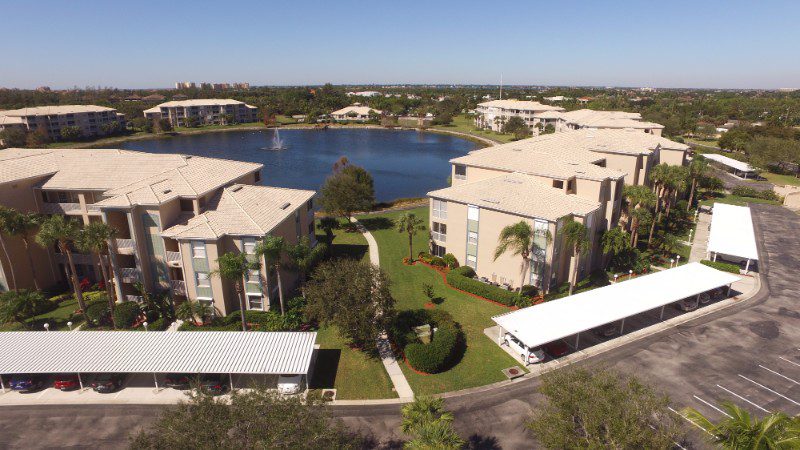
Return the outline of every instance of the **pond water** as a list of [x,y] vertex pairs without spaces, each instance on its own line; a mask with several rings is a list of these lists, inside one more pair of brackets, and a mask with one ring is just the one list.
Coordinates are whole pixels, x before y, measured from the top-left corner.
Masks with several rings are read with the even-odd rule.
[[179,153],[263,163],[263,184],[273,186],[319,190],[326,177],[331,174],[333,164],[342,156],[346,156],[351,163],[364,167],[374,176],[377,201],[386,201],[406,197],[423,197],[428,191],[446,187],[450,171],[449,159],[460,156],[478,147],[476,143],[454,136],[408,130],[342,129],[317,130],[288,129],[279,131],[284,150],[271,150],[275,135],[274,130],[234,131],[180,136],[164,139],[129,141],[118,146],[119,148],[157,153]]

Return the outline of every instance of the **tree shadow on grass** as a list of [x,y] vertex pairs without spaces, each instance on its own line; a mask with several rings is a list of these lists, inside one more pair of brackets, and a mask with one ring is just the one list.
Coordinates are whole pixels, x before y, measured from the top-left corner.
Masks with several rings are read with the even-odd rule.
[[309,384],[309,389],[330,389],[334,388],[339,364],[341,357],[341,350],[337,349],[319,349],[317,357],[314,372]]
[[368,245],[350,244],[335,244],[331,248],[331,258],[346,258],[360,260],[367,254],[369,248]]
[[370,231],[389,229],[394,227],[394,223],[391,219],[384,217],[367,217],[358,220]]

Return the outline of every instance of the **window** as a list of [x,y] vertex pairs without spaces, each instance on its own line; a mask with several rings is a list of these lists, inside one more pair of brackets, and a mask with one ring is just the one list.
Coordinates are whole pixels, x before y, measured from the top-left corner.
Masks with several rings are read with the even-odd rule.
[[455,166],[454,164],[455,179],[464,180],[466,179],[466,165],[457,164]]
[[192,253],[192,258],[200,258],[205,259],[207,256],[206,251],[206,247],[204,242],[194,241],[191,243]]
[[252,269],[248,271],[247,279],[247,283],[258,284],[260,283],[260,271],[257,269]]
[[433,218],[447,219],[447,202],[441,200],[433,199],[432,203],[433,209]]
[[181,198],[179,201],[181,211],[186,212],[193,212],[194,210],[193,201],[190,199]]
[[255,254],[256,240],[255,238],[249,237],[247,238],[243,238],[242,240],[243,252],[246,254],[251,255]]
[[446,248],[435,243],[434,244],[433,242],[431,251],[433,255],[440,257],[443,257],[446,253]]
[[468,244],[477,245],[478,243],[478,234],[475,232],[468,232]]
[[553,187],[559,189],[563,189],[564,185],[564,182],[561,180],[553,180]]
[[256,183],[261,181],[261,175],[260,171],[258,171],[254,173],[254,180]]
[[468,206],[468,220],[477,221],[479,221],[480,211],[479,207],[469,205],[471,206]]
[[446,231],[447,229],[446,224],[439,223],[437,222],[433,222],[432,225],[431,235],[434,240],[445,242],[446,240]]
[[209,273],[205,272],[197,272],[195,273],[196,283],[197,287],[210,287],[210,280]]
[[574,178],[567,180],[567,193],[573,193],[575,190],[575,180]]
[[263,310],[263,296],[259,294],[248,294],[248,309],[255,310]]
[[466,265],[474,269],[478,268],[477,267],[477,260],[476,256],[471,255],[467,255],[466,260]]

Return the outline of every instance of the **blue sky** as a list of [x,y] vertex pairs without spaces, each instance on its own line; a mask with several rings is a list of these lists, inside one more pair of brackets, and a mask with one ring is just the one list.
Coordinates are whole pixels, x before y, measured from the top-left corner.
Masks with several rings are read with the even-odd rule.
[[111,86],[127,88],[170,87],[178,80],[221,82],[247,81],[252,84],[409,83],[497,84],[502,73],[506,84],[751,88],[800,87],[800,1],[569,1],[379,1],[190,1],[40,1],[5,0],[1,6],[3,51],[0,60],[0,86],[26,88],[48,85],[54,88],[77,86]]

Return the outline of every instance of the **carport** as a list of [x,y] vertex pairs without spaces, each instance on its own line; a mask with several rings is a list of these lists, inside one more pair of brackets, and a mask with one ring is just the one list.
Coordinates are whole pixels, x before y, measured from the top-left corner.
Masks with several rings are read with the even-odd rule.
[[[158,389],[157,374],[176,373],[189,373],[228,374],[233,389],[233,374],[264,375],[308,375],[316,337],[316,332],[227,332],[219,331],[201,332],[83,331],[28,331],[2,333],[0,344],[0,375],[68,373],[78,374],[81,389],[83,385],[80,373],[140,373],[153,374],[155,385]],[[5,387],[0,376],[0,386],[5,393]]]
[[742,178],[747,179],[748,175],[752,178],[756,178],[756,169],[746,162],[736,160],[726,156],[717,154],[703,154],[703,158],[712,162],[713,165],[716,165],[733,174]]
[[736,258],[746,262],[745,267],[745,273],[749,272],[751,261],[758,261],[758,254],[750,208],[720,203],[714,203],[712,211],[712,215],[707,249],[709,258],[715,261],[720,254],[723,258]]
[[620,333],[624,332],[625,318],[661,307],[660,319],[663,319],[665,306],[689,297],[697,296],[710,290],[726,286],[730,289],[731,284],[739,280],[738,276],[717,270],[699,263],[690,263],[685,265],[620,282],[611,285],[507,313],[491,318],[499,327],[498,343],[509,332],[530,349],[544,344],[574,335],[576,351],[580,343],[580,333],[607,324],[621,320]]

